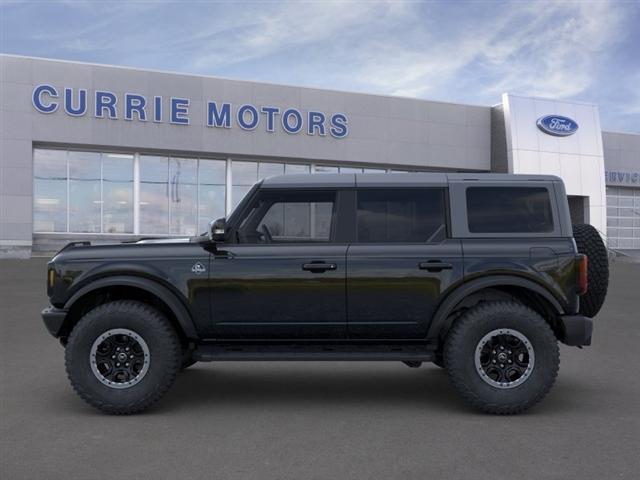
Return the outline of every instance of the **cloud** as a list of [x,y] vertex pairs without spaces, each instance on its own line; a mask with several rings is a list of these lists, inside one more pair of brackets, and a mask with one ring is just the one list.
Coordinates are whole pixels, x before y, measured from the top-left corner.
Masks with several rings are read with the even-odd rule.
[[618,113],[625,122],[639,122],[637,85],[640,77],[637,52],[640,5],[633,2],[501,2],[329,1],[293,2],[198,2],[144,1],[125,3],[77,1],[3,4],[1,47],[6,52],[167,70],[318,87],[483,104],[496,104],[504,91],[556,98],[572,98],[601,103],[602,111]]

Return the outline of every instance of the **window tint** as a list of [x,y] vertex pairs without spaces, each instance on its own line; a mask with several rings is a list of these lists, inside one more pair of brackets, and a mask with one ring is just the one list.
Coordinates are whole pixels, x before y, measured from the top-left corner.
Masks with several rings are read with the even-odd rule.
[[358,241],[362,243],[390,242],[401,243],[421,243],[439,241],[446,237],[446,228],[444,194],[444,189],[408,189],[396,190],[390,189],[368,190],[359,190],[357,198],[357,223]]
[[335,192],[293,192],[284,194],[276,194],[266,193],[261,195],[253,206],[249,209],[247,217],[241,221],[239,232],[240,243],[273,243],[306,242],[328,242],[331,237]]
[[542,187],[469,187],[467,191],[468,230],[473,233],[526,233],[549,232],[553,230],[553,222],[549,195],[547,189]]

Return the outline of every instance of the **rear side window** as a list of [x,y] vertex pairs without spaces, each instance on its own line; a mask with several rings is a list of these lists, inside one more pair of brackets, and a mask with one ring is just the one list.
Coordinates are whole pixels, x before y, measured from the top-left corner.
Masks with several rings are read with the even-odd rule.
[[551,232],[554,228],[550,200],[548,190],[542,187],[469,187],[466,191],[468,226],[470,232],[475,233],[538,233]]
[[445,196],[444,189],[429,188],[427,189],[374,189],[360,190],[357,194],[357,227],[358,243],[423,243],[440,241],[445,238],[446,234]]

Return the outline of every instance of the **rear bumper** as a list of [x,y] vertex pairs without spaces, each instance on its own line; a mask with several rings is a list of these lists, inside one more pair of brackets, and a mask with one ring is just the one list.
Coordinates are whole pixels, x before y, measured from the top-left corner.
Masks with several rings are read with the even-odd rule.
[[562,331],[562,336],[560,340],[567,345],[572,346],[586,346],[591,345],[591,340],[593,329],[593,322],[591,318],[579,315],[568,315],[566,316],[561,316],[560,320]]
[[50,334],[59,339],[67,314],[67,310],[61,309],[56,308],[51,305],[43,310],[41,314],[45,325]]

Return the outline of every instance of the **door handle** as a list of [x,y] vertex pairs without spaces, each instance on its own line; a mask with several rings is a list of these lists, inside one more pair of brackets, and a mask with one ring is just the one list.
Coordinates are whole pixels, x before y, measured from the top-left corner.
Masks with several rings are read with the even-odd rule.
[[430,272],[439,272],[443,270],[449,270],[453,268],[453,265],[450,263],[446,263],[438,261],[431,260],[426,262],[420,262],[418,266],[422,270],[426,270]]
[[302,265],[302,270],[309,271],[313,273],[322,273],[328,270],[337,270],[337,265],[333,263],[318,263],[306,263]]

